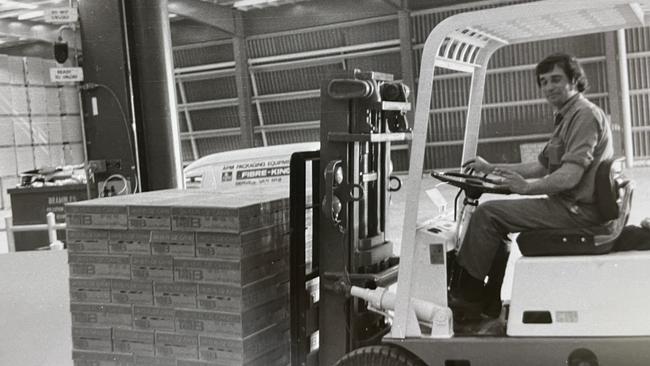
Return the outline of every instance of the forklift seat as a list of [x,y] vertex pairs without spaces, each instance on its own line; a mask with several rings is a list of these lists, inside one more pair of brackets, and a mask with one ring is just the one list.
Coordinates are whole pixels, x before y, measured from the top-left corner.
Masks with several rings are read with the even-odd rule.
[[614,246],[616,239],[621,233],[628,220],[633,190],[632,181],[622,175],[620,167],[623,159],[606,159],[599,164],[596,174],[596,201],[603,221],[602,225],[581,228],[561,229],[547,229],[527,231],[520,233],[517,239],[517,243],[523,256],[553,256],[606,254],[610,252]]

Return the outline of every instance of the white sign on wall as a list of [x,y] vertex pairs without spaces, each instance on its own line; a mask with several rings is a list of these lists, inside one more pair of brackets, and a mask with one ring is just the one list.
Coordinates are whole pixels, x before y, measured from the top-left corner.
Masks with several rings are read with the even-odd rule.
[[62,67],[58,68],[50,68],[50,77],[52,82],[78,82],[83,81],[83,71],[81,67]]
[[44,14],[45,21],[49,23],[58,24],[63,24],[68,23],[77,22],[78,18],[78,9],[75,7],[62,7],[60,8],[55,8],[45,9]]

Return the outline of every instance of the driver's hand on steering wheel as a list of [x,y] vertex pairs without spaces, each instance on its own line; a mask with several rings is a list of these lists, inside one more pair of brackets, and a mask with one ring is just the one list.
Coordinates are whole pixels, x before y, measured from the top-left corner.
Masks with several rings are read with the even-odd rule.
[[494,171],[495,167],[480,156],[476,156],[475,158],[468,160],[462,164],[463,171],[468,173],[479,172],[485,174],[485,175],[490,174]]
[[500,184],[506,186],[511,192],[519,194],[527,194],[530,188],[528,181],[519,174],[509,169],[495,168],[491,173],[502,178]]

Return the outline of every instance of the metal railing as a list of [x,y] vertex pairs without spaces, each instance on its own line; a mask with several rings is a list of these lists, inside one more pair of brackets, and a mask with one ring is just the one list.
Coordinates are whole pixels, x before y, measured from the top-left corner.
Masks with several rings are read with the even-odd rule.
[[61,250],[64,248],[64,244],[57,237],[57,230],[61,230],[66,228],[66,223],[56,223],[54,213],[51,212],[46,215],[47,224],[16,225],[13,225],[13,217],[6,217],[5,220],[8,249],[9,252],[16,252],[15,243],[14,232],[48,231],[49,247],[50,250]]

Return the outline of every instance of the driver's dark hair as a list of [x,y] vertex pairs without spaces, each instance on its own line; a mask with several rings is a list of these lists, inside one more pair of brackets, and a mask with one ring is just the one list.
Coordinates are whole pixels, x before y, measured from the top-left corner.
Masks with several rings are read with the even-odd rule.
[[577,91],[582,92],[589,88],[589,84],[584,70],[575,57],[565,53],[555,53],[548,56],[537,64],[535,71],[537,84],[541,87],[540,75],[552,71],[556,65],[562,69],[569,80],[576,83]]

